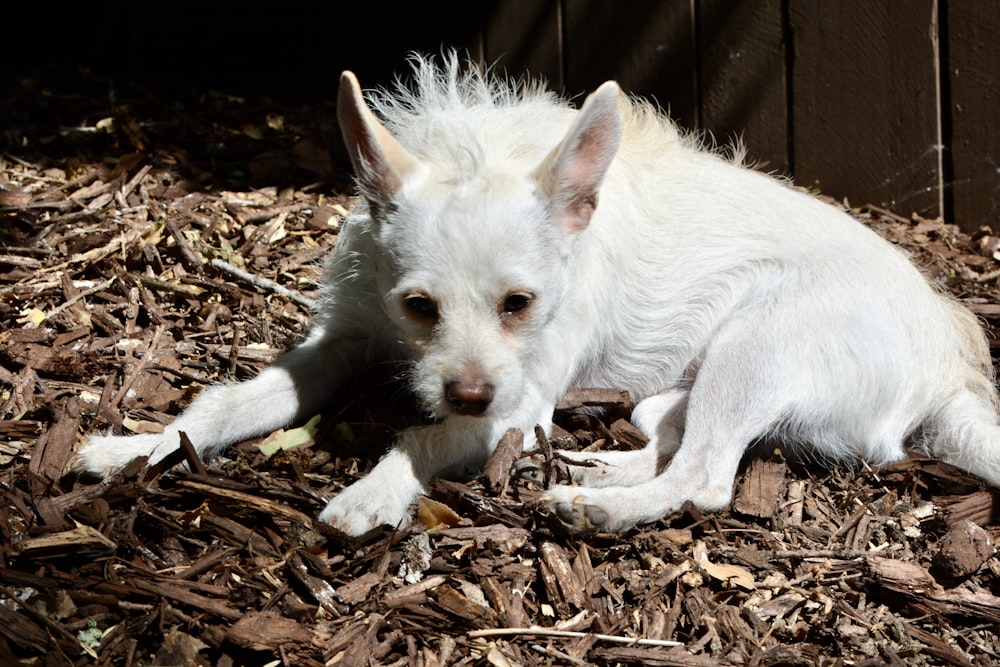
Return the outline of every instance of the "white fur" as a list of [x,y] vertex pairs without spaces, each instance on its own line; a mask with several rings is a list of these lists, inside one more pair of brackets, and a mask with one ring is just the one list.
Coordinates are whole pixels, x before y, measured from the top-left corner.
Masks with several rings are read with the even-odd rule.
[[251,382],[209,388],[161,435],[90,438],[79,453],[80,468],[104,474],[144,453],[155,461],[177,446],[178,432],[186,431],[202,456],[309,415],[351,390],[352,380],[373,364],[403,360],[422,407],[439,422],[403,432],[371,474],[332,499],[319,517],[352,534],[409,521],[409,506],[432,477],[447,469],[476,469],[509,427],[550,429],[553,406],[569,386],[626,388],[637,401],[636,423],[653,439],[643,452],[577,455],[599,465],[572,467],[579,485],[551,488],[544,501],[570,531],[620,530],[659,518],[689,501],[709,510],[728,505],[739,460],[749,445],[764,437],[794,444],[827,461],[861,456],[876,465],[901,458],[907,440],[1000,486],[1000,432],[990,358],[981,329],[968,311],[936,291],[898,251],[848,215],[783,182],[705,151],[646,103],[626,99],[612,82],[598,89],[579,112],[535,86],[516,87],[460,67],[453,56],[440,68],[417,58],[414,88],[362,97],[352,74],[344,73],[339,115],[363,195],[327,267],[323,300],[308,339]]

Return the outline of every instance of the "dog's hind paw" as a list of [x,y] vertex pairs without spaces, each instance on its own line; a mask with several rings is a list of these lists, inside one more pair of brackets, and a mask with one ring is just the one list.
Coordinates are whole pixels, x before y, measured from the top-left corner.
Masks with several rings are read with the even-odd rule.
[[539,500],[564,529],[573,534],[590,534],[602,531],[616,531],[628,526],[618,526],[606,509],[586,495],[587,490],[579,487],[558,486],[552,488]]

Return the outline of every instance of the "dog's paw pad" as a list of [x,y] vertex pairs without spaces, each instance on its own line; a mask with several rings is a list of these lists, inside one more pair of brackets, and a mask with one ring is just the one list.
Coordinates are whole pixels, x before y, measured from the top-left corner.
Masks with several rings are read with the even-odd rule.
[[591,502],[583,495],[559,498],[551,493],[541,499],[554,517],[568,532],[575,534],[589,534],[597,532],[605,528],[609,523],[609,515],[605,509]]
[[571,532],[584,534],[596,532],[607,523],[608,517],[604,510],[597,506],[581,503],[568,504],[560,503],[555,506],[555,514],[559,521]]

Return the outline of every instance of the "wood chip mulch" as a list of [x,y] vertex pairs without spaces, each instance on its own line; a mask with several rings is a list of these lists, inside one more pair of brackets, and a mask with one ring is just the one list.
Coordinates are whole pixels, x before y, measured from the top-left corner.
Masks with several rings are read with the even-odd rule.
[[[58,94],[42,79],[25,79],[0,109],[13,120],[0,137],[0,655],[1,664],[226,665],[993,665],[1000,661],[1000,562],[992,549],[1000,535],[996,494],[975,479],[936,461],[915,458],[884,468],[829,469],[766,451],[747,458],[731,510],[713,513],[688,510],[627,534],[572,538],[555,531],[533,505],[541,487],[505,474],[527,434],[510,434],[482,479],[436,482],[415,526],[354,541],[314,521],[325,500],[369,469],[408,415],[405,394],[376,382],[359,389],[357,400],[309,425],[244,444],[202,467],[181,449],[174,461],[189,460],[189,473],[144,468],[139,461],[105,481],[83,480],[62,474],[84,434],[98,430],[155,431],[207,383],[255,375],[305,330],[314,283],[351,202],[329,104],[291,106],[206,94],[168,105],[153,95],[108,96],[105,83],[78,73],[60,73]],[[911,254],[941,286],[963,297],[994,333],[1000,320],[1000,239],[984,229],[971,237],[944,223],[860,206],[852,212]],[[559,414],[560,432],[542,447],[641,447],[643,437],[627,424],[629,399],[616,391],[573,392]],[[584,403],[608,407],[601,419],[571,410]]]

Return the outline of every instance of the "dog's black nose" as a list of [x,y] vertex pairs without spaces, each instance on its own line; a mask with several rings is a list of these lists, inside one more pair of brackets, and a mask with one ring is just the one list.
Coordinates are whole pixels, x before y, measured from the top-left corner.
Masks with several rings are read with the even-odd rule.
[[494,385],[483,382],[452,381],[445,385],[445,395],[454,412],[463,415],[480,415],[484,413],[493,399],[494,395]]

